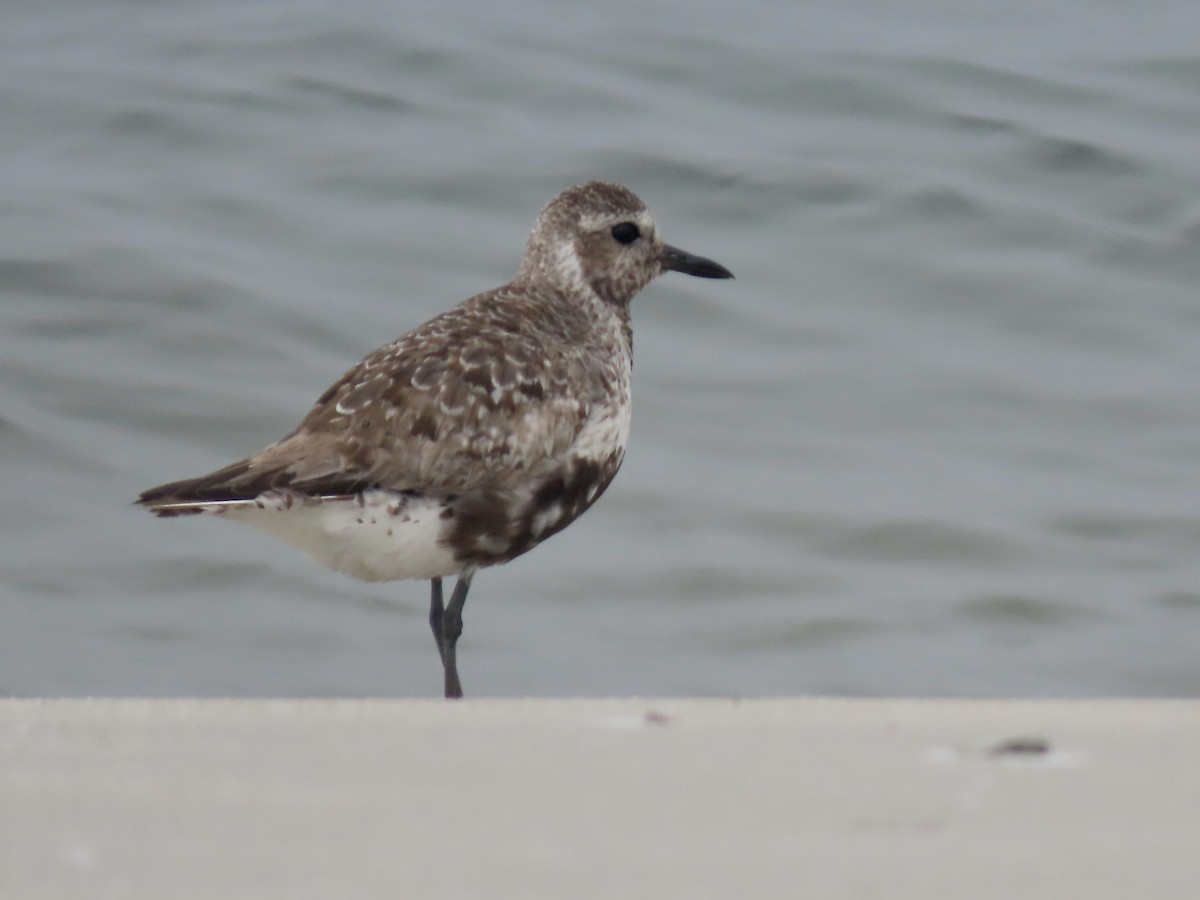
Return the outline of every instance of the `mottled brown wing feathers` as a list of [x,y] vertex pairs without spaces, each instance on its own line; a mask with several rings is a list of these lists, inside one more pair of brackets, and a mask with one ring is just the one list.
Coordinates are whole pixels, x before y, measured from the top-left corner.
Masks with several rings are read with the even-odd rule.
[[269,490],[292,490],[315,496],[332,496],[353,494],[373,486],[368,479],[347,474],[343,471],[330,471],[322,476],[315,469],[312,457],[308,461],[308,472],[282,460],[264,459],[272,447],[255,456],[235,463],[203,476],[170,483],[147,490],[139,496],[138,503],[149,506],[173,503],[207,502],[251,499]]
[[138,501],[144,504],[250,499],[268,490],[287,489],[313,495],[346,495],[373,487],[447,494],[480,489],[499,490],[569,447],[588,415],[592,397],[565,389],[582,368],[580,353],[555,319],[545,317],[546,297],[519,303],[506,287],[473,298],[371,354],[329,388],[294,432],[254,456],[199,478],[177,482],[146,491]]

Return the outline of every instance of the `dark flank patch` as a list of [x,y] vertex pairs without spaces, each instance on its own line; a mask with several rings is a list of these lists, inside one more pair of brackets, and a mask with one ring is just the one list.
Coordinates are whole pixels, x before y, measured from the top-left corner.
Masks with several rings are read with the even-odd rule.
[[533,503],[529,516],[531,520],[539,513],[557,504],[563,508],[568,523],[588,507],[587,493],[594,485],[601,485],[596,495],[610,482],[616,471],[615,465],[610,459],[603,464],[594,460],[576,459],[561,474],[547,480],[535,491]]
[[[480,567],[506,562],[522,554],[573,522],[601,496],[620,468],[621,454],[615,453],[603,461],[571,459],[560,472],[546,479],[535,492],[530,502],[519,506],[508,495],[492,492],[465,494],[450,501],[441,518],[455,518],[455,525],[447,540],[457,559]],[[556,517],[542,523],[544,529],[535,535],[533,526],[540,514],[557,509]],[[595,488],[590,501],[587,495]]]
[[535,493],[533,506],[536,511],[544,510],[564,496],[567,490],[568,474],[564,473],[548,480],[541,485]]
[[479,491],[460,494],[452,505],[454,526],[448,537],[447,542],[457,559],[479,565],[490,565],[511,559],[514,555],[507,552],[511,539],[512,527],[509,512],[509,504],[506,497],[494,491]]

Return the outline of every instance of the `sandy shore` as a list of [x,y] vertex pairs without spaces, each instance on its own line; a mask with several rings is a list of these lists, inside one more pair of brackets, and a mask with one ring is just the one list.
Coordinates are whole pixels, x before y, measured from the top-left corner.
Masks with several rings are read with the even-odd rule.
[[791,700],[464,701],[0,701],[0,896],[7,898],[662,898],[1177,898],[1200,897],[1200,702],[970,702]]

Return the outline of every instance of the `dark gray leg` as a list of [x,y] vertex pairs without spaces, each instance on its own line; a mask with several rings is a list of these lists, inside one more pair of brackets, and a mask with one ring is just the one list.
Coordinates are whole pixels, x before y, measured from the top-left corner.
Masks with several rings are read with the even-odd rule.
[[[456,664],[456,645],[463,628],[462,612],[474,572],[468,570],[459,576],[450,600],[441,617],[441,641],[440,645],[445,677],[445,690],[444,695],[446,699],[461,698],[463,694]],[[440,578],[437,590],[440,601]]]
[[431,599],[429,617],[429,623],[444,667],[445,663],[445,653],[443,647],[443,620],[444,612],[443,601],[442,580],[439,576],[431,580]]

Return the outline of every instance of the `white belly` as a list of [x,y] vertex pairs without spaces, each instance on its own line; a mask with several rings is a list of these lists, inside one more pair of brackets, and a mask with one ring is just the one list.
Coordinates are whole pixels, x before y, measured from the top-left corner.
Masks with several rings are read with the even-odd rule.
[[352,498],[318,499],[272,491],[250,501],[199,504],[205,511],[253,526],[305,552],[325,566],[364,581],[384,581],[441,577],[460,573],[464,567],[441,541],[445,521],[440,517],[444,507],[439,501],[376,489]]

